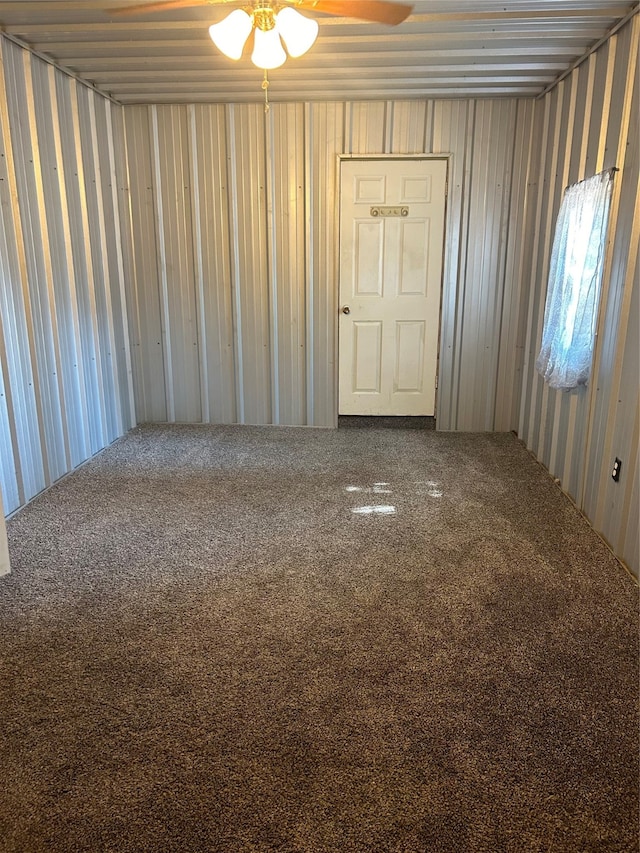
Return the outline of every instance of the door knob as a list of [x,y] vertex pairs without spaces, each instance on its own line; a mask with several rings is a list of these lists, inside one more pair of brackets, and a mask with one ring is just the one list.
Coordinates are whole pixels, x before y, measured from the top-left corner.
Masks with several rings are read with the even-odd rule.
[[350,307],[346,305],[342,308],[342,313],[346,315],[350,314]]

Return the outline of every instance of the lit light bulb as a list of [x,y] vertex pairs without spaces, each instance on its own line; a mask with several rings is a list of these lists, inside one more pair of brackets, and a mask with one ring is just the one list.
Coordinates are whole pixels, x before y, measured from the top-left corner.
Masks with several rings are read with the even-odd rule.
[[212,40],[221,52],[228,57],[235,60],[240,60],[246,42],[253,27],[252,17],[240,8],[230,13],[227,17],[217,24],[210,26],[209,33]]
[[276,15],[276,28],[283,40],[290,56],[296,58],[307,52],[315,41],[318,33],[318,25],[317,21],[307,18],[291,8],[284,8]]
[[265,31],[256,27],[254,38],[254,49],[251,58],[252,62],[258,67],[264,69],[273,69],[282,65],[286,59],[286,54],[282,46],[278,32],[276,28]]

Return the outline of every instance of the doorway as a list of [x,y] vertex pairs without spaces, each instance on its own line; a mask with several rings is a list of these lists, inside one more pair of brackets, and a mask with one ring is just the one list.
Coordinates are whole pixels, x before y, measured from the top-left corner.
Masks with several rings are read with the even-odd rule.
[[389,159],[343,160],[341,167],[340,216],[339,355],[339,414],[369,416],[431,416],[435,414],[438,344],[446,199],[447,159]]

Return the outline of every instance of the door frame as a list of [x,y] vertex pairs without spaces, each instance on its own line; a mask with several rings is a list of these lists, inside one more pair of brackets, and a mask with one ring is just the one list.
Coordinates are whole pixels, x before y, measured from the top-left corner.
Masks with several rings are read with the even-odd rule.
[[438,160],[446,162],[445,202],[441,274],[440,279],[440,299],[438,315],[438,332],[436,366],[436,384],[433,416],[437,418],[440,381],[440,351],[442,340],[442,318],[445,277],[445,271],[449,269],[449,254],[448,250],[450,229],[449,214],[449,181],[452,171],[451,165],[452,155],[444,153],[440,154],[372,154],[338,154],[336,176],[336,209],[334,238],[336,248],[335,257],[335,276],[334,323],[335,344],[334,351],[334,374],[335,400],[334,427],[338,427],[339,407],[339,362],[340,354],[339,321],[340,306],[339,302],[341,279],[341,247],[340,238],[341,230],[342,174],[342,162],[349,161],[428,161]]

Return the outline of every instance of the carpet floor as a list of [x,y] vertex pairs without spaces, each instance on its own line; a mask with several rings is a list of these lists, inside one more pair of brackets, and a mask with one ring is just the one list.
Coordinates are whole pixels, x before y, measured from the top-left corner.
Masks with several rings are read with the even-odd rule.
[[13,573],[0,581],[0,850],[4,853],[143,853],[308,853],[572,853],[630,853],[638,850],[638,588],[550,478],[511,434],[444,434],[426,430],[141,426],[127,435],[28,505],[8,523]]

